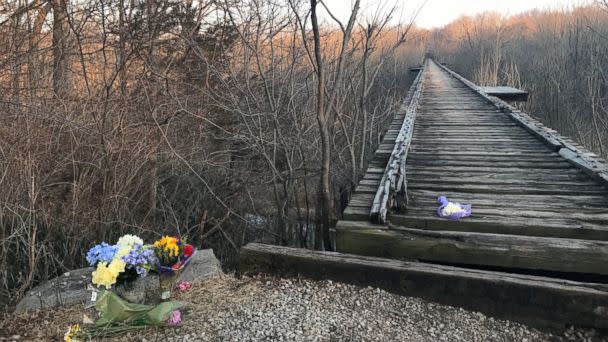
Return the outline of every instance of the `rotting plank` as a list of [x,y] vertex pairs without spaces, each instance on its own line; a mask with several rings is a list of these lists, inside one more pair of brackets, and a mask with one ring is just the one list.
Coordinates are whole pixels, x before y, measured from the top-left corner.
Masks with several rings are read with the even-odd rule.
[[604,262],[608,257],[608,242],[544,237],[524,237],[515,235],[485,234],[470,232],[436,231],[428,231],[389,225],[389,229],[379,229],[371,224],[362,224],[354,225],[354,222],[341,221],[337,227],[341,234],[338,243],[342,252],[361,255],[441,262],[497,267],[608,275],[608,265]]
[[[389,159],[372,204],[370,212],[370,221],[382,223],[386,220],[387,211],[393,206],[399,207],[407,201],[407,185],[405,164],[412,137],[413,129],[416,117],[416,113],[424,82],[425,69],[424,66],[422,70],[418,75],[411,88],[415,89],[409,103],[405,117],[394,145],[391,150],[384,150],[380,149],[375,153],[390,153]],[[404,197],[401,201],[399,197]]]
[[452,231],[517,235],[531,237],[535,236],[591,240],[608,241],[608,230],[605,224],[595,224],[574,219],[562,218],[555,218],[551,219],[545,218],[513,217],[491,216],[470,218],[466,220],[455,222],[429,215],[417,215],[408,213],[408,216],[398,215],[391,215],[389,219],[391,223],[417,229],[445,231]]
[[[604,224],[608,225],[608,208],[590,208],[585,210],[581,209],[571,210],[565,210],[562,208],[552,208],[548,207],[543,209],[535,210],[531,210],[525,207],[517,205],[513,207],[505,207],[477,206],[475,211],[476,215],[473,217],[510,216],[515,216],[523,218],[537,218],[541,219],[546,218],[551,219],[557,217],[567,219],[574,219],[587,222],[599,224]],[[436,204],[418,204],[420,205],[408,207],[408,212],[415,214],[424,214],[435,215],[436,211]]]

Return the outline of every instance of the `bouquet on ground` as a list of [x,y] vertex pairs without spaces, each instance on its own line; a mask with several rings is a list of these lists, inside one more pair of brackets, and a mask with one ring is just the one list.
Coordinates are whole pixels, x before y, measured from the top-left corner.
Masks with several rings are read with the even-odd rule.
[[109,290],[113,285],[135,280],[138,277],[146,277],[150,271],[155,269],[158,263],[153,246],[144,244],[142,239],[134,235],[124,235],[119,239],[115,245],[110,245],[104,242],[91,248],[88,252],[86,258],[90,266],[96,267],[92,274],[92,283],[97,286],[102,286]]
[[157,271],[162,274],[163,273],[175,274],[183,269],[190,261],[196,250],[192,245],[188,244],[182,239],[176,237],[164,236],[162,238],[154,242],[153,246],[154,246],[155,255],[158,261]]
[[[91,298],[99,317],[95,323],[88,323],[81,326],[77,324],[69,328],[64,337],[64,341],[83,341],[98,337],[103,337],[144,328],[151,325],[160,326],[175,326],[181,323],[182,311],[186,304],[178,301],[168,301],[176,278],[179,273],[189,262],[195,251],[194,247],[177,238],[165,236],[151,245],[146,245],[141,238],[133,235],[124,235],[113,245],[103,242],[91,248],[87,253],[86,258],[90,266],[96,267],[92,274],[92,283],[98,287],[105,287],[99,293],[95,290]],[[158,273],[159,277],[162,303],[156,304],[147,304],[131,303],[118,295],[116,289],[112,290],[113,286],[149,276],[151,272]],[[186,288],[185,284],[179,288]]]
[[170,297],[177,278],[179,274],[188,264],[196,251],[194,247],[183,240],[179,238],[170,236],[163,236],[162,238],[154,242],[153,246],[158,263],[156,270],[159,274],[160,285],[161,289],[161,299],[165,300]]

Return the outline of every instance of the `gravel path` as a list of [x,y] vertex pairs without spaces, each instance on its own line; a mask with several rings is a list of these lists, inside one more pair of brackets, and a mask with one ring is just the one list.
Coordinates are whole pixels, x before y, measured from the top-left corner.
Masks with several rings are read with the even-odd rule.
[[[237,279],[227,276],[197,284],[189,292],[179,295],[180,299],[191,302],[191,309],[184,317],[184,324],[178,328],[155,328],[114,338],[109,341],[456,341],[605,341],[593,331],[572,330],[561,336],[554,335],[511,322],[491,318],[479,313],[432,303],[419,299],[394,295],[378,289],[365,288],[326,281],[313,281],[301,279],[282,279],[263,277]],[[82,308],[72,308],[8,317],[0,321],[0,332],[5,331],[5,336],[20,335],[20,340],[55,340],[62,337],[66,326],[82,319]]]

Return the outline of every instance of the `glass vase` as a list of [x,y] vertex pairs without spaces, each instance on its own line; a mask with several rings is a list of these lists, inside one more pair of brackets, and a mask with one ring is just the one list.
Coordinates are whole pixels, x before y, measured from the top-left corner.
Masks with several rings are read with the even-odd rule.
[[172,269],[166,270],[161,269],[159,272],[160,299],[162,301],[166,301],[170,299],[174,287],[178,276],[178,272]]
[[170,267],[166,266],[158,266],[157,270],[159,275],[160,295],[160,301],[168,301],[171,296],[177,280],[179,276],[183,270],[189,263],[196,251],[194,253],[189,257],[182,260],[179,268]]

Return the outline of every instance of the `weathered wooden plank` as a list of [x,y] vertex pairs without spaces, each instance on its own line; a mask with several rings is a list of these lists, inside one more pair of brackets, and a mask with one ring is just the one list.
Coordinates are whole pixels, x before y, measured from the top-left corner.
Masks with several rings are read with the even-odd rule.
[[540,161],[536,162],[530,161],[515,161],[499,163],[495,161],[481,160],[427,160],[417,160],[410,163],[411,167],[423,168],[426,167],[440,167],[444,168],[459,167],[501,167],[528,169],[572,169],[572,165],[564,161],[557,160],[547,161]]
[[[494,172],[487,172],[483,170],[469,170],[465,171],[436,168],[432,169],[428,168],[424,168],[416,169],[408,168],[408,175],[419,178],[424,177],[458,177],[463,180],[474,179],[521,180],[540,180],[549,181],[553,183],[564,181],[578,182],[585,183],[593,182],[590,178],[581,172],[573,172],[561,173],[549,169],[545,169],[541,172],[517,172],[519,171],[498,173]],[[597,183],[591,183],[593,184],[597,186]]]
[[376,180],[379,182],[383,176],[383,174],[381,173],[367,173],[369,174],[365,174],[363,179],[366,180]]
[[566,160],[573,165],[581,169],[590,176],[595,178],[599,181],[606,186],[608,186],[608,182],[605,181],[608,179],[608,167],[601,161],[597,158],[593,157],[586,158],[580,153],[578,153],[569,148],[561,148],[558,153]]
[[[576,212],[592,212],[598,209],[606,209],[606,203],[586,203],[575,206],[566,201],[561,201],[549,203],[545,201],[507,202],[501,201],[498,196],[494,198],[475,199],[474,204],[474,208],[490,208],[512,210],[522,210],[555,211],[562,212],[565,214]],[[437,206],[437,203],[435,199],[424,196],[420,196],[416,194],[412,194],[410,200],[410,205],[414,207],[427,206]],[[407,210],[399,214],[403,215],[407,215]],[[516,217],[520,217],[518,214]]]
[[474,153],[490,152],[494,153],[503,151],[507,153],[513,152],[524,153],[536,153],[543,152],[543,150],[536,148],[519,148],[501,147],[489,145],[483,146],[441,146],[443,147],[424,145],[416,144],[412,144],[411,149],[421,153],[424,151],[430,153],[440,152],[455,153],[457,152]]
[[429,230],[487,233],[530,236],[565,238],[589,240],[608,241],[608,230],[605,224],[595,224],[572,219],[558,218],[549,219],[545,218],[540,219],[519,217],[500,218],[496,216],[492,217],[476,217],[472,216],[464,220],[458,221],[453,221],[429,215],[417,216],[409,213],[405,215],[392,214],[388,220],[393,224],[406,226],[411,228]]
[[290,276],[303,276],[315,279],[328,279],[367,286],[374,286],[403,295],[415,296],[442,303],[479,311],[499,317],[509,318],[530,324],[562,328],[566,324],[572,324],[602,328],[608,328],[608,316],[605,311],[608,306],[608,286],[600,284],[593,284],[543,277],[476,270],[414,262],[409,262],[328,252],[317,252],[308,250],[256,244],[249,244],[240,251],[240,274],[271,273]]
[[544,237],[525,237],[513,235],[485,234],[466,232],[440,231],[429,231],[389,225],[390,229],[380,229],[370,224],[345,221],[341,221],[337,227],[340,234],[340,250],[348,253],[371,256],[386,256],[409,260],[420,260],[475,265],[495,266],[509,268],[608,275],[608,265],[604,261],[608,259],[608,242]]
[[457,146],[460,148],[470,146],[478,148],[481,147],[491,147],[495,149],[500,148],[527,148],[541,149],[545,147],[540,142],[536,141],[518,141],[510,142],[503,139],[500,141],[493,141],[489,139],[472,139],[468,140],[446,139],[417,139],[412,141],[412,145],[436,145],[443,144]]
[[[415,122],[418,103],[421,95],[423,84],[422,80],[424,76],[425,72],[423,68],[412,85],[415,90],[408,106],[404,120],[394,146],[390,154],[389,160],[387,164],[385,172],[381,180],[371,207],[370,214],[370,219],[374,222],[385,222],[388,209],[391,205],[391,201],[396,200],[397,203],[401,202],[395,197],[400,196],[396,193],[403,193],[404,202],[407,200],[405,170],[405,163],[413,131],[414,122]],[[378,151],[375,153],[381,153],[384,151]]]
[[581,179],[559,178],[557,183],[555,179],[548,179],[542,175],[533,174],[528,177],[515,177],[507,176],[500,178],[492,174],[475,175],[463,176],[452,173],[432,172],[423,172],[419,173],[408,173],[408,178],[411,183],[423,183],[431,181],[437,184],[447,184],[460,185],[464,184],[481,185],[511,185],[539,187],[545,186],[552,187],[559,183],[563,187],[571,191],[575,191],[579,189],[594,190],[598,190],[596,182],[586,179]]
[[429,190],[435,190],[439,193],[444,193],[457,192],[479,194],[495,194],[500,195],[504,194],[541,195],[546,195],[550,196],[557,195],[570,195],[574,193],[586,195],[603,195],[605,191],[596,187],[568,186],[557,184],[546,184],[542,185],[530,184],[521,185],[509,184],[494,184],[490,185],[484,184],[473,184],[462,181],[459,183],[441,183],[435,182],[433,178],[415,182],[411,182],[410,189]]
[[414,137],[425,138],[423,137],[452,138],[462,138],[460,137],[470,138],[470,135],[473,131],[476,134],[475,137],[480,138],[488,138],[525,139],[527,138],[534,139],[529,133],[517,130],[507,129],[502,130],[488,129],[481,130],[481,129],[474,130],[462,129],[449,129],[445,128],[441,129],[421,128],[416,127],[414,133]]
[[343,218],[344,220],[355,221],[369,221],[369,214],[371,207],[372,206],[364,207],[365,208],[359,207],[353,207],[349,206],[344,210],[343,214]]
[[517,174],[536,173],[534,172],[540,173],[553,174],[560,173],[577,174],[581,171],[573,167],[561,169],[558,171],[551,169],[547,169],[531,167],[521,168],[523,167],[509,167],[511,166],[495,163],[497,164],[488,164],[493,166],[492,167],[480,166],[451,166],[449,169],[442,166],[431,166],[407,165],[407,171],[411,170],[432,171],[440,171],[447,170],[453,173],[466,172],[504,173]]
[[411,153],[408,157],[408,161],[417,160],[477,160],[500,161],[528,161],[532,160],[551,161],[560,160],[556,158],[557,154],[553,153],[508,153],[492,152],[470,153],[461,152],[460,154],[444,153],[437,151],[432,153]]
[[[585,210],[576,209],[578,210],[564,211],[563,209],[551,208],[546,208],[535,210],[531,210],[522,205],[513,207],[500,207],[476,206],[474,219],[478,217],[495,217],[498,219],[509,219],[512,217],[529,218],[548,219],[556,218],[573,219],[598,224],[608,224],[608,208],[604,209],[600,208]],[[436,216],[437,203],[427,205],[420,204],[408,206],[407,213],[420,216],[426,215],[431,216]]]
[[417,189],[410,191],[411,195],[420,198],[435,201],[439,195],[447,195],[452,199],[456,201],[475,204],[480,201],[490,201],[507,206],[511,203],[536,203],[545,204],[549,206],[560,203],[573,207],[582,206],[603,206],[608,204],[608,197],[603,195],[579,195],[575,193],[567,195],[557,195],[553,196],[535,195],[484,194],[478,193],[474,194],[465,192],[461,192],[451,191],[447,194],[438,194],[437,191]]
[[[360,184],[355,188],[354,192],[358,194],[376,194],[377,190],[378,190],[379,182],[376,182],[376,184],[370,185],[362,185],[360,181]],[[371,209],[371,204],[370,206],[370,211]]]
[[433,156],[444,156],[442,155],[451,156],[468,156],[472,155],[481,156],[520,156],[524,157],[529,156],[533,157],[536,156],[557,156],[557,153],[553,152],[545,151],[536,151],[528,152],[519,150],[511,151],[487,151],[483,150],[475,151],[466,151],[456,150],[452,151],[440,149],[433,149],[429,148],[419,147],[417,150],[421,153],[413,154],[412,153],[412,157],[424,156],[428,155]]
[[494,96],[500,99],[505,101],[522,102],[527,102],[529,93],[523,90],[507,86],[500,86],[492,87],[486,86],[484,87],[480,87],[480,90],[489,95]]

